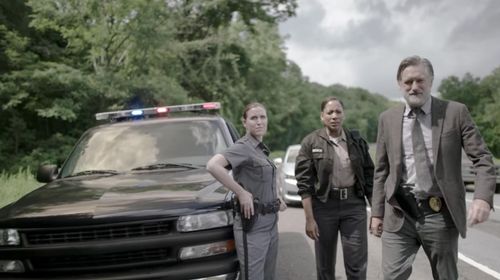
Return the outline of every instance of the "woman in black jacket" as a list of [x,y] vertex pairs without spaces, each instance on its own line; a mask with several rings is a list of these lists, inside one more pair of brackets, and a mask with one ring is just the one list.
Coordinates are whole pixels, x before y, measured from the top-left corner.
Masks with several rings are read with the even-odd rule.
[[357,131],[350,131],[342,126],[345,118],[343,102],[335,97],[328,97],[321,104],[321,117],[324,127],[312,132],[303,139],[296,163],[295,175],[306,218],[306,235],[315,240],[316,262],[318,279],[325,280],[335,279],[335,265],[338,234],[340,232],[344,258],[344,263],[347,279],[366,279],[367,259],[367,223],[366,200],[371,201],[374,165],[368,151],[368,144],[362,139]]

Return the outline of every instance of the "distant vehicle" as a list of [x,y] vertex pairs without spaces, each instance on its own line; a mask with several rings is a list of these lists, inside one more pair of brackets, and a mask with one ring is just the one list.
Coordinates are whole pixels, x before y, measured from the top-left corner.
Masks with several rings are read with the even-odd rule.
[[202,103],[100,113],[95,116],[99,120],[107,120],[111,123],[95,126],[84,133],[62,166],[44,165],[39,168],[37,180],[46,184],[0,210],[0,279],[76,280],[189,279],[237,279],[238,264],[232,227],[233,217],[230,200],[230,192],[214,179],[204,168],[208,159],[234,143],[238,135],[232,124],[216,114],[208,114],[220,108],[220,103]]
[[295,178],[295,166],[296,158],[301,146],[298,144],[296,145],[292,145],[287,148],[284,158],[279,168],[280,180],[280,191],[284,200],[286,204],[301,204],[301,197],[297,194],[298,190],[297,186],[297,182]]

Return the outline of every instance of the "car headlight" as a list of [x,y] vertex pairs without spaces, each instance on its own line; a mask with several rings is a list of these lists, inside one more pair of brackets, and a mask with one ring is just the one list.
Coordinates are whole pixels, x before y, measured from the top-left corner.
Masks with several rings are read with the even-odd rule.
[[0,229],[0,246],[11,246],[20,245],[20,237],[18,231],[14,229]]
[[180,232],[187,232],[227,226],[233,224],[232,210],[226,211],[217,211],[208,213],[192,215],[184,216],[180,217],[177,222],[177,230]]

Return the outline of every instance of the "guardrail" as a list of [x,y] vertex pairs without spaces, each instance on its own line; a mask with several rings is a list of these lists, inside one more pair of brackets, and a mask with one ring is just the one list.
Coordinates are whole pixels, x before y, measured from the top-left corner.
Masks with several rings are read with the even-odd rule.
[[[466,185],[466,189],[470,191],[474,191],[474,182],[476,174],[471,162],[463,162],[462,165],[462,179],[465,185]],[[500,193],[500,165],[496,165],[496,193]]]

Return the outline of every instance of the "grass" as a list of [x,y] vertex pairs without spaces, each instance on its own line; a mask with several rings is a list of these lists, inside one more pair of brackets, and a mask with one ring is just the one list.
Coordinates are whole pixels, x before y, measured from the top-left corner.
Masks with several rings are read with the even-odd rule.
[[4,172],[0,174],[0,208],[15,201],[20,198],[27,193],[39,187],[41,184],[35,180],[31,171],[28,167],[25,169],[20,169],[17,173],[9,174]]

